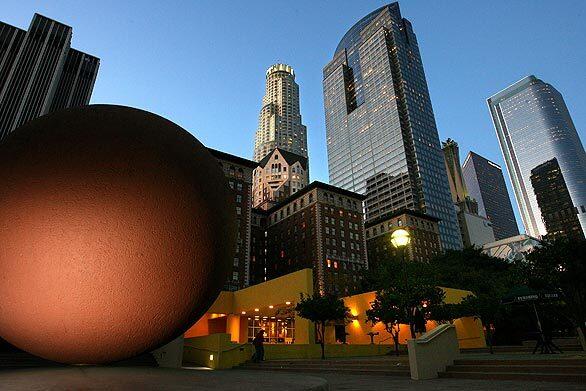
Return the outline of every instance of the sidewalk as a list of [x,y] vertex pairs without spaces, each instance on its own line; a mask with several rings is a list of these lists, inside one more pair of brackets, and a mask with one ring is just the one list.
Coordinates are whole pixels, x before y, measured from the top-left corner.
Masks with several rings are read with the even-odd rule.
[[0,390],[32,390],[37,391],[52,390],[102,390],[117,391],[140,390],[212,390],[216,391],[233,390],[242,390],[246,391],[263,390],[298,391],[306,390],[315,391],[328,391],[326,381],[322,378],[300,374],[283,374],[236,371],[220,371],[154,368],[144,367],[105,367],[80,366],[76,367],[41,368],[6,370],[0,370]]
[[[420,381],[415,381],[408,378],[389,376],[369,376],[330,374],[311,374],[311,376],[316,376],[327,380],[331,391],[343,390],[348,391],[384,390],[401,391],[453,391],[457,390],[474,391],[491,391],[496,390],[503,391],[507,390],[522,391],[528,390],[537,391],[555,391],[559,390],[568,391],[584,391],[584,384],[537,382],[497,381],[458,379],[436,379]],[[251,376],[258,375],[261,371],[252,371],[238,370],[238,372],[250,372]],[[306,374],[299,373],[301,376]]]

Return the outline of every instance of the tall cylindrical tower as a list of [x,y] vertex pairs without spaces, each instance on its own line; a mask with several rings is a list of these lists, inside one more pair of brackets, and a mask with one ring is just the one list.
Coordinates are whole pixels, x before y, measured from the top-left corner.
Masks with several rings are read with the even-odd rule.
[[306,128],[301,122],[299,103],[299,87],[295,81],[295,73],[291,66],[284,64],[274,64],[266,72],[266,88],[259,116],[258,126],[255,137],[254,160],[258,162],[276,148],[285,150],[307,158],[307,141]]

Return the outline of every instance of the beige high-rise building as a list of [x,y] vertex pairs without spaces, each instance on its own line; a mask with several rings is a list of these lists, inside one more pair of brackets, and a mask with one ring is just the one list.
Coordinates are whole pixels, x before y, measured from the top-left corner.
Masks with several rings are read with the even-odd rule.
[[449,138],[444,142],[442,142],[442,149],[444,156],[444,162],[448,176],[449,185],[452,198],[457,214],[458,221],[462,237],[462,241],[465,247],[474,246],[481,246],[495,240],[494,232],[491,221],[485,217],[478,214],[478,205],[477,201],[469,196],[463,177],[459,156],[459,148],[457,142]]
[[453,203],[456,204],[463,202],[469,196],[463,178],[459,157],[459,148],[457,143],[449,138],[444,142],[442,142],[442,148],[444,155],[444,161],[448,175],[448,180]]
[[299,102],[299,87],[295,80],[295,74],[293,68],[285,64],[274,64],[266,72],[266,87],[259,118],[258,126],[255,137],[254,155],[253,160],[259,162],[276,148],[291,152],[306,158],[308,157],[306,128],[301,122]]
[[295,193],[308,185],[308,171],[307,158],[302,156],[276,147],[259,162],[253,173],[253,207],[267,210]]

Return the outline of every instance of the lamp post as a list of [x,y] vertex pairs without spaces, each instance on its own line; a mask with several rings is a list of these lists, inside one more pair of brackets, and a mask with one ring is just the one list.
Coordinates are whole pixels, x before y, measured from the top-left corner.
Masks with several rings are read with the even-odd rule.
[[[402,254],[403,272],[404,294],[406,294],[407,288],[407,277],[406,262],[405,255],[406,249],[410,242],[410,235],[408,231],[404,229],[396,229],[391,235],[391,243],[399,252],[400,250]],[[412,338],[415,338],[413,329],[410,323],[410,327]]]
[[406,249],[410,242],[410,235],[408,231],[404,229],[396,229],[391,235],[391,243],[397,250],[402,252],[403,271],[404,277],[404,283],[406,288],[407,282],[405,253]]

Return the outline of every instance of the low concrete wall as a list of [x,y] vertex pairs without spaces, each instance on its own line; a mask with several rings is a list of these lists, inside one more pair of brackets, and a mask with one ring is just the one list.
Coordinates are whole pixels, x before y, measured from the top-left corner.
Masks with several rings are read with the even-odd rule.
[[151,353],[157,362],[159,367],[174,368],[181,368],[182,364],[183,357],[184,343],[184,338],[182,334],[181,336],[172,341],[165,345],[151,352]]
[[251,344],[238,344],[230,341],[230,334],[221,333],[223,334],[213,334],[208,336],[189,338],[185,339],[183,359],[183,365],[207,367],[213,369],[224,369],[231,368],[245,362],[251,358],[253,349]]
[[[200,366],[216,369],[225,369],[237,366],[251,359],[254,349],[251,344],[237,344],[230,341],[230,334],[213,334],[208,336],[190,338],[186,338],[183,357],[183,365]],[[321,347],[317,344],[293,344],[289,345],[275,344],[265,344],[265,360],[300,359],[319,359],[321,355]],[[342,357],[377,356],[384,355],[394,351],[394,347],[390,345],[348,345],[337,344],[325,346],[325,353],[327,358]]]
[[454,361],[460,354],[455,325],[443,324],[416,339],[408,340],[408,349],[411,377],[412,379],[417,380],[430,379],[438,377],[438,372],[444,371],[448,365],[452,365]]

